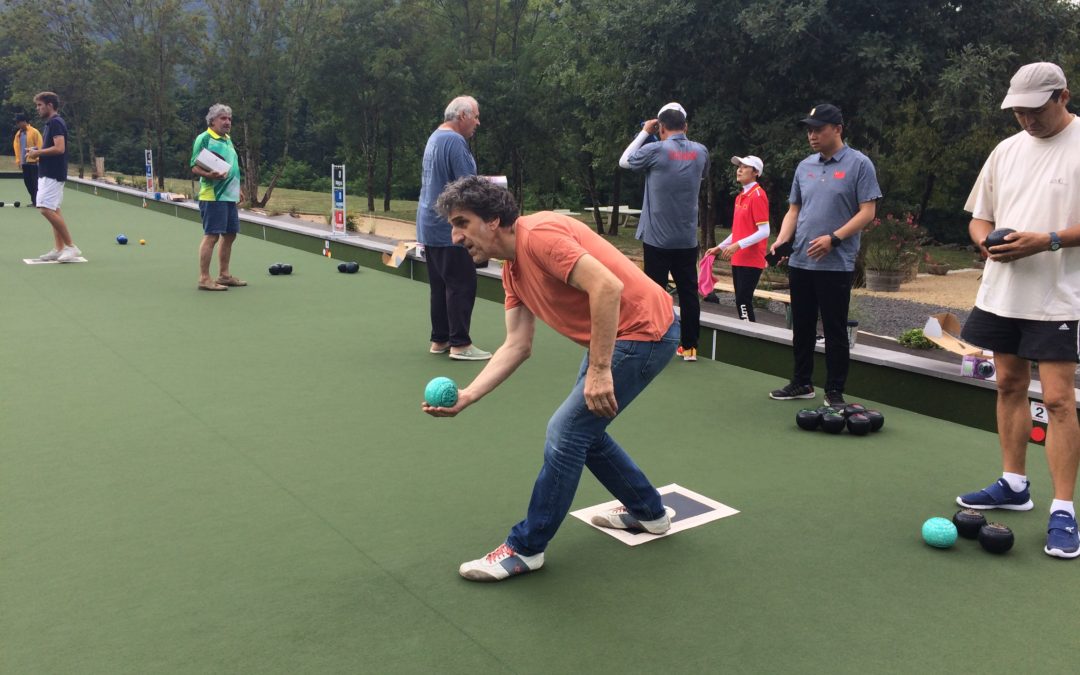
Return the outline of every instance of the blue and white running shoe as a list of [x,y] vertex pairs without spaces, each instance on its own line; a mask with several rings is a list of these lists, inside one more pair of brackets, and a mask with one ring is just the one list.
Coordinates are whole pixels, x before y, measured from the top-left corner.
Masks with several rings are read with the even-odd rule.
[[1004,478],[999,478],[996,482],[985,489],[975,492],[965,494],[957,497],[956,502],[963,507],[977,509],[1000,509],[1022,511],[1031,510],[1034,506],[1029,490],[1030,483],[1026,484],[1023,490],[1019,492],[1014,492]]

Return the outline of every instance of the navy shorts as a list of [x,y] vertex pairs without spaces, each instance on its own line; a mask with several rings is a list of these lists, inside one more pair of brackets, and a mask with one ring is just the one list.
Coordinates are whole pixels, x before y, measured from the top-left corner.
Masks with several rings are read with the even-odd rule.
[[237,203],[233,202],[213,201],[199,201],[199,206],[204,232],[208,235],[235,234],[239,233],[239,223]]
[[975,307],[971,312],[962,330],[961,339],[995,353],[1011,354],[1032,361],[1055,361],[1080,362],[1080,339],[1078,335],[1078,321],[1037,321],[1002,317]]

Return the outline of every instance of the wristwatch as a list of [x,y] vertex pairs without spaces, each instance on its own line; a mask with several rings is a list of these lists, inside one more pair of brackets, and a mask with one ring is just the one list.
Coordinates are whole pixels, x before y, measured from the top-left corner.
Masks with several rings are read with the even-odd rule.
[[831,245],[834,249],[839,246],[843,240],[834,233],[829,234]]
[[1050,232],[1050,242],[1049,251],[1058,251],[1061,247],[1061,241],[1059,235],[1055,232]]

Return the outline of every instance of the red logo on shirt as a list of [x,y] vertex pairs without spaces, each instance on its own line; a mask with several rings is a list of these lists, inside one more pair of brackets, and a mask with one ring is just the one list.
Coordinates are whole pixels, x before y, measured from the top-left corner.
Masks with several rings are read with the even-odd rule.
[[669,151],[669,159],[673,161],[694,161],[697,157],[696,151]]
[[839,180],[844,178],[846,174],[844,171],[839,171],[839,170],[834,172],[834,178]]

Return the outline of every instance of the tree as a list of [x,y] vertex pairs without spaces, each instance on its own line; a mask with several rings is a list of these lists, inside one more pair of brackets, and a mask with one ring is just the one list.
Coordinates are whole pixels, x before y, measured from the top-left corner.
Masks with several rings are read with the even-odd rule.
[[[178,167],[162,164],[179,138],[186,138],[177,106],[177,96],[183,67],[191,65],[200,51],[204,34],[204,23],[200,15],[189,13],[183,0],[95,0],[91,5],[97,34],[109,42],[104,47],[105,55],[118,66],[113,72],[118,90],[124,92],[123,104],[115,113],[114,123],[130,120],[143,126],[147,146],[154,149],[155,168],[159,189],[163,190],[166,172],[181,173]],[[188,174],[185,165],[182,175]]]

